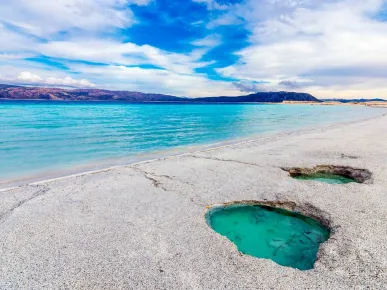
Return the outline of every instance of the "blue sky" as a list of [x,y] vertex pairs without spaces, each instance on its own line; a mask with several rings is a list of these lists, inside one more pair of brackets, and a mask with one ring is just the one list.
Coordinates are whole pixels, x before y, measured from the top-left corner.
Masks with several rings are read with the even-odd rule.
[[272,91],[285,90],[309,92],[319,97],[367,97],[387,97],[387,53],[387,2],[383,0],[331,0],[327,1],[307,0],[189,0],[182,1],[162,0],[2,0],[0,4],[0,82],[30,85],[53,86],[73,88],[100,88],[163,93],[190,97],[244,94],[257,91]]

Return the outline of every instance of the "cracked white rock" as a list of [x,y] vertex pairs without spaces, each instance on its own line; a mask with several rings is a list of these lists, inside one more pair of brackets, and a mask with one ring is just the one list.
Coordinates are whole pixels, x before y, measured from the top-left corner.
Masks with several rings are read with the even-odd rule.
[[[384,289],[387,284],[387,243],[383,242],[387,234],[387,153],[386,138],[387,116],[374,119],[337,126],[324,130],[306,130],[292,134],[282,134],[257,140],[145,163],[59,179],[0,192],[0,289],[261,289]],[[216,234],[207,226],[204,217],[206,205],[231,202],[236,200],[287,201],[314,206],[328,215],[332,232],[331,238],[321,246],[314,270],[304,272],[280,266],[269,260],[240,255],[232,243]],[[318,164],[342,165],[369,169],[373,174],[373,183],[337,185],[295,181],[279,168],[299,166],[309,168]],[[358,158],[342,158],[354,155]]]

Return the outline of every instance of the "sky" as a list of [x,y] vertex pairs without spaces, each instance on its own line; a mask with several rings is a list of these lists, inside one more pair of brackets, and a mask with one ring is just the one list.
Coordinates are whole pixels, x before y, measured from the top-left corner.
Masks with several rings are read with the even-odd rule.
[[189,97],[242,95],[258,91],[287,91],[308,92],[319,98],[387,98],[387,0],[33,0],[0,0],[0,83],[73,88],[96,88],[161,93]]

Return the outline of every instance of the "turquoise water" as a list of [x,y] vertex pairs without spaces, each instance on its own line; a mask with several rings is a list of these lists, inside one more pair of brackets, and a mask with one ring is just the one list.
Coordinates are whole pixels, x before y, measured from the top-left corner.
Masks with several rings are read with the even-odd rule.
[[382,113],[377,109],[345,106],[340,107],[328,106],[236,104],[230,105],[220,104],[204,105],[164,104],[142,104],[94,102],[43,102],[25,101],[21,102],[3,101],[0,106],[0,180],[13,179],[61,169],[65,170],[91,163],[102,164],[118,159],[135,158],[146,153],[177,148],[190,145],[200,145],[246,137],[257,134],[281,132],[330,123],[353,120]]
[[330,184],[345,184],[349,183],[356,182],[354,179],[338,175],[333,174],[321,173],[314,173],[316,174],[304,175],[298,176],[293,178],[300,180],[309,180],[322,182]]
[[296,268],[302,270],[308,270],[313,268],[320,244],[329,239],[330,231],[317,221],[313,219],[300,214],[280,209],[270,207],[255,205],[238,205],[214,209],[209,211],[206,218],[209,225],[217,232],[226,237],[235,244],[240,252],[249,255],[260,258],[270,259],[281,265]]

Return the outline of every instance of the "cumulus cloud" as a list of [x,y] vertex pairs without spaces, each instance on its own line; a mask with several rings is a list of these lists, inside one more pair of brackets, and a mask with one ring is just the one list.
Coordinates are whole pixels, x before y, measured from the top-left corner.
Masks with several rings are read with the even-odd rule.
[[45,78],[45,83],[51,86],[62,86],[69,87],[88,88],[92,88],[96,86],[95,84],[85,79],[76,80],[68,76],[63,78],[50,77],[46,79]]
[[[188,96],[219,95],[235,95],[241,92],[286,89],[307,91],[319,97],[385,97],[387,93],[386,79],[387,55],[384,50],[387,45],[387,22],[379,19],[386,0],[332,0],[328,1],[308,0],[250,0],[238,1],[192,0],[206,6],[210,17],[194,22],[195,29],[204,29],[207,34],[196,40],[189,39],[185,43],[193,50],[182,53],[170,51],[153,46],[136,44],[129,38],[124,39],[116,31],[133,26],[137,20],[132,11],[134,5],[149,5],[153,0],[66,0],[56,1],[2,0],[0,4],[0,64],[8,69],[1,69],[2,79],[14,82],[30,82],[41,85],[81,87],[105,86],[170,93]],[[213,47],[221,45],[233,47],[234,43],[226,43],[228,30],[223,26],[238,27],[238,34],[248,29],[248,45],[229,55],[220,53],[221,60],[203,61]],[[197,72],[211,64],[210,72],[216,74],[216,82]],[[234,83],[222,81],[221,77],[238,80]],[[83,61],[90,64],[80,65]]]
[[130,67],[119,65],[100,66],[80,65],[76,64],[74,68],[81,73],[90,76],[96,81],[101,80],[106,81],[109,85],[104,87],[110,89],[122,89],[152,93],[156,92],[160,93],[171,94],[178,96],[193,97],[215,96],[224,95],[230,95],[235,96],[240,94],[240,91],[234,87],[231,83],[222,81],[213,81],[208,79],[205,75],[195,74],[181,74],[166,70],[160,69],[145,69],[138,67]]
[[383,52],[387,46],[387,22],[380,21],[372,16],[382,9],[384,1],[380,0],[286,1],[262,0],[264,1],[249,1],[248,5],[241,7],[235,13],[245,19],[251,32],[250,40],[252,44],[236,53],[240,58],[239,63],[217,70],[223,75],[229,77],[252,80],[265,80],[287,86],[293,87],[298,84],[282,80],[290,79],[307,78],[308,82],[305,87],[308,91],[318,94],[322,92],[337,93],[341,95],[346,95],[345,88],[349,89],[354,87],[361,88],[358,93],[363,96],[379,93],[387,86],[370,89],[370,83],[375,83],[375,75],[368,72],[373,71],[379,71],[387,66],[387,54]]
[[93,32],[99,32],[114,28],[125,28],[135,23],[135,18],[129,6],[130,4],[143,5],[149,4],[152,0],[84,0],[80,1],[76,0],[62,0],[58,1],[36,0],[32,1],[28,0],[2,0],[0,3],[0,21],[8,23],[18,27],[31,34],[44,37],[50,34],[77,29]]
[[22,82],[29,83],[37,83],[42,81],[42,78],[37,75],[27,71],[23,71],[25,72],[21,72],[17,77],[17,81],[18,80]]

